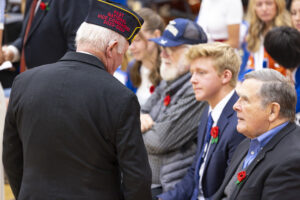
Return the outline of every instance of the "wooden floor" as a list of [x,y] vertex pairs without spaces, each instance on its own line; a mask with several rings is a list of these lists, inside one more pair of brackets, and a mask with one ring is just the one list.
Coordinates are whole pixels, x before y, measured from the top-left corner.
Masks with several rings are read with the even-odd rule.
[[14,197],[11,190],[10,186],[7,184],[5,184],[5,200],[14,200]]

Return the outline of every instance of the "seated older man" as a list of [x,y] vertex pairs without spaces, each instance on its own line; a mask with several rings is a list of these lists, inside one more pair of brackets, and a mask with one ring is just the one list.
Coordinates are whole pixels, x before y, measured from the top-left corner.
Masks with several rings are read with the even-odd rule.
[[225,199],[236,200],[240,199],[245,200],[268,200],[279,199],[290,200],[299,199],[300,193],[299,187],[300,183],[300,170],[299,166],[300,158],[300,127],[294,124],[296,100],[296,93],[293,85],[277,71],[270,69],[264,69],[251,72],[245,75],[245,81],[238,87],[237,92],[239,99],[233,107],[237,114],[238,119],[237,130],[248,138],[237,147],[227,171],[223,182],[218,191],[213,198],[215,200],[223,200]]
[[152,171],[152,191],[153,199],[156,199],[156,195],[168,190],[172,188],[185,174],[189,166],[192,162],[196,150],[196,146],[197,129],[201,114],[206,103],[196,101],[190,79],[189,66],[185,62],[185,54],[188,50],[190,45],[207,42],[207,38],[201,27],[192,21],[185,19],[178,18],[170,22],[163,33],[162,38],[150,39],[161,46],[161,53],[162,63],[160,68],[160,72],[163,80],[142,108],[141,121],[141,127],[146,148],[148,152],[149,160]]

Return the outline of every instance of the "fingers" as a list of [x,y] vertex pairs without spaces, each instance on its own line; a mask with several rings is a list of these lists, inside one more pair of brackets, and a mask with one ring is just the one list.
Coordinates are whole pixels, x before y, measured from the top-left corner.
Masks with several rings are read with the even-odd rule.
[[3,58],[5,61],[12,61],[14,56],[13,51],[8,48],[6,47],[8,46],[3,46],[2,50]]
[[147,131],[152,128],[153,124],[154,124],[154,122],[150,115],[148,114],[142,114],[140,115],[141,125],[141,132],[143,133]]

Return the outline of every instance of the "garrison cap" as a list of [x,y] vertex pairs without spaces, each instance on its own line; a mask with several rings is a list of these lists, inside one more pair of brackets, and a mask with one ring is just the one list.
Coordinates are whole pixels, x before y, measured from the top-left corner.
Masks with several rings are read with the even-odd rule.
[[125,37],[127,41],[131,44],[131,43],[141,28],[144,21],[142,18],[133,11],[127,7],[121,4],[114,2],[110,1],[98,0],[93,0],[90,9],[89,13],[85,21],[89,23],[101,26],[112,30],[116,32]]

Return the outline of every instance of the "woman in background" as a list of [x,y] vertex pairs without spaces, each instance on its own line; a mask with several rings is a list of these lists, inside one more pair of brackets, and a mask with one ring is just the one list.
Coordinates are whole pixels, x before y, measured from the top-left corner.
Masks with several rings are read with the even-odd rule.
[[249,0],[248,14],[249,28],[247,38],[246,36],[247,47],[250,53],[248,61],[246,70],[256,70],[264,68],[271,68],[277,70],[286,76],[286,70],[272,59],[265,50],[263,44],[264,38],[268,31],[275,27],[284,26],[291,26],[291,22],[289,14],[286,8],[286,4],[285,0]]
[[291,15],[292,23],[293,27],[297,29],[300,33],[300,0],[292,0],[291,5],[290,11]]
[[130,81],[125,84],[136,93],[139,102],[141,106],[145,103],[161,80],[159,69],[160,65],[160,51],[159,46],[155,43],[148,40],[151,38],[159,37],[163,31],[165,26],[162,18],[156,13],[152,10],[148,8],[143,8],[136,12],[144,19],[144,23],[140,32],[139,32],[130,46],[129,49],[134,59],[128,66],[129,77],[128,80]]

